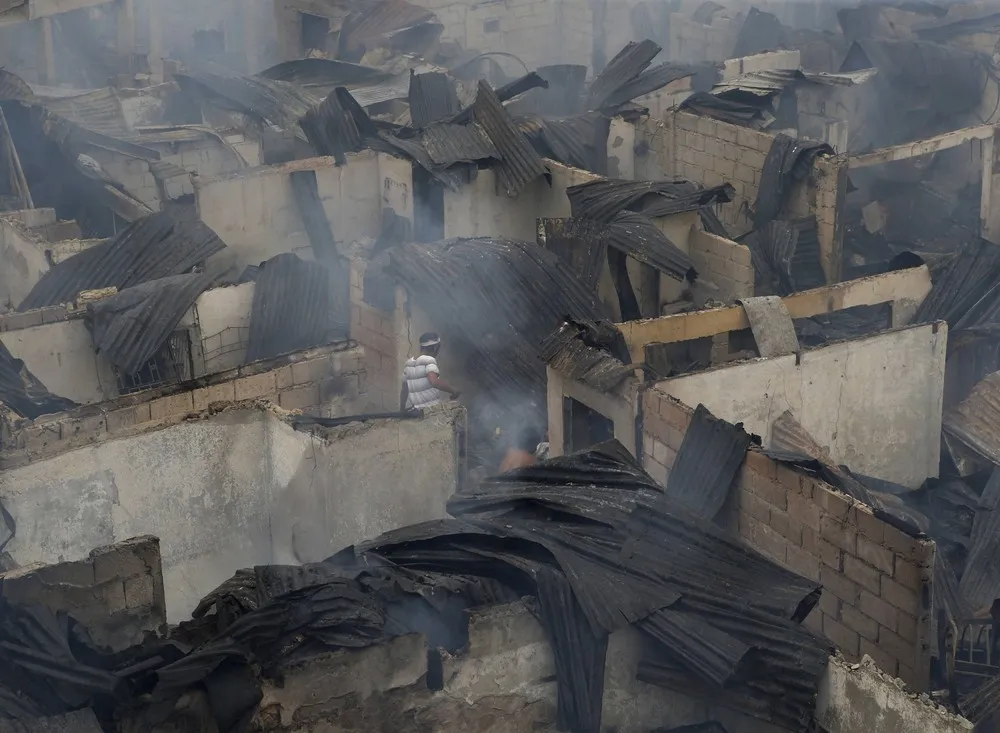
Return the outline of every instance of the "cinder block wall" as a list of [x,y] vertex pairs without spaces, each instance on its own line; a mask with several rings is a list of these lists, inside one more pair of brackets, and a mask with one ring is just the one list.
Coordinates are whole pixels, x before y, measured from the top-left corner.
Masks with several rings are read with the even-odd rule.
[[167,624],[159,538],[146,535],[92,550],[90,556],[81,560],[48,565],[36,563],[0,574],[0,592],[7,601],[16,605],[42,605],[54,611],[65,611],[88,629],[96,643],[117,652],[141,642],[146,634],[162,632]]
[[750,251],[748,247],[697,229],[693,229],[690,244],[690,255],[695,268],[699,274],[699,279],[710,282],[718,288],[714,297],[725,302],[729,302],[754,295],[755,275]]
[[[648,119],[637,130],[637,144],[644,142],[649,147],[645,155],[636,157],[636,172],[639,179],[682,178],[708,186],[730,183],[735,189],[733,201],[718,207],[718,214],[732,236],[742,235],[752,228],[751,210],[757,198],[764,163],[773,141],[773,135],[684,112],[672,111],[660,120]],[[793,217],[816,215],[822,262],[828,281],[833,282],[839,278],[841,234],[838,227],[838,215],[846,189],[844,165],[842,159],[817,159],[811,176],[792,190],[784,213]]]
[[0,468],[12,468],[56,455],[77,448],[181,422],[190,414],[204,411],[213,403],[264,399],[286,410],[300,410],[306,414],[329,417],[353,414],[361,408],[367,388],[362,349],[339,346],[311,349],[276,360],[258,362],[212,375],[195,383],[135,393],[115,400],[88,406],[64,415],[44,416],[34,421],[6,419],[0,427]]
[[[732,520],[744,540],[752,547],[790,569],[823,585],[822,599],[805,624],[827,636],[852,661],[868,653],[883,670],[904,680],[915,691],[928,689],[932,638],[932,571],[935,543],[913,538],[873,516],[871,510],[824,483],[791,470],[756,451],[750,452],[739,477]],[[653,388],[643,393],[643,466],[659,482],[665,484],[690,422],[691,409]]]
[[351,260],[350,283],[351,323],[350,329],[351,337],[363,347],[363,361],[368,383],[366,398],[368,406],[374,409],[395,411],[399,409],[400,382],[401,376],[398,366],[395,319],[396,312],[383,310],[366,302],[364,298],[364,275],[367,262],[359,257]]

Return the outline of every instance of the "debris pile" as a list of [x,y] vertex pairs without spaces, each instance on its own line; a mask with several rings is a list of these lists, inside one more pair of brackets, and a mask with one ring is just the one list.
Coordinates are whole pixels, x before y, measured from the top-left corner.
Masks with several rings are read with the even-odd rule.
[[[407,633],[427,634],[429,647],[458,653],[467,642],[466,608],[533,597],[555,657],[559,728],[583,733],[601,728],[605,657],[609,635],[632,624],[645,642],[639,678],[649,683],[702,691],[790,731],[806,731],[811,723],[815,695],[831,648],[799,624],[819,600],[819,587],[764,559],[711,521],[742,462],[747,445],[747,434],[702,412],[678,456],[684,485],[663,490],[642,471],[621,445],[614,442],[487,480],[475,491],[455,496],[448,505],[453,518],[405,527],[306,566],[263,566],[241,571],[208,596],[173,636],[110,656],[95,648],[78,622],[37,607],[2,606],[0,632],[8,663],[0,679],[0,715],[14,718],[59,715],[90,707],[104,720],[123,713],[147,730],[168,720],[182,695],[197,686],[204,689],[220,732],[240,730],[253,719],[262,698],[261,678],[280,678],[283,669],[327,650],[364,648]],[[701,488],[713,499],[707,503],[699,497]]]

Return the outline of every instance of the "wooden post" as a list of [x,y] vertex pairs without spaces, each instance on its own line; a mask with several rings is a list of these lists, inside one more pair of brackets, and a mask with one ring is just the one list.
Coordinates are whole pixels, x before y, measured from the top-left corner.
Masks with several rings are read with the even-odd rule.
[[11,169],[11,179],[17,190],[22,209],[33,209],[34,205],[28,185],[2,107],[0,107],[0,130],[4,137],[4,143]]

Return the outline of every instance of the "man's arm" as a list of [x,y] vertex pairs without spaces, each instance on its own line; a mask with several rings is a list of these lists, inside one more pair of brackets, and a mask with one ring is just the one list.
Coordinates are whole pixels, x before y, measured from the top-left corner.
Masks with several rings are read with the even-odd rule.
[[400,412],[405,412],[407,408],[408,392],[408,383],[404,380],[402,383],[400,397]]
[[451,386],[440,377],[438,373],[432,372],[427,375],[429,381],[432,386],[441,391],[448,393],[454,397],[458,397],[460,393],[458,390]]

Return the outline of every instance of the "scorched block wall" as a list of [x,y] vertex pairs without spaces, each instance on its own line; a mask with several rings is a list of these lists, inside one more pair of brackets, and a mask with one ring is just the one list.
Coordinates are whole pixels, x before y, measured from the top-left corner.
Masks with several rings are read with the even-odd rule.
[[[731,519],[746,543],[788,568],[823,585],[821,601],[806,620],[806,625],[824,634],[852,661],[868,653],[884,671],[902,678],[912,689],[922,691],[928,689],[932,635],[932,571],[935,543],[911,537],[873,516],[871,510],[822,482],[781,465],[755,450],[750,451],[735,488]],[[686,432],[693,410],[654,388],[643,393],[643,466],[657,481],[665,484]]]

